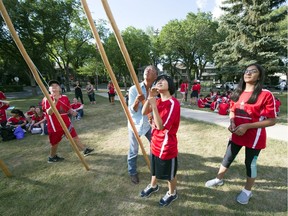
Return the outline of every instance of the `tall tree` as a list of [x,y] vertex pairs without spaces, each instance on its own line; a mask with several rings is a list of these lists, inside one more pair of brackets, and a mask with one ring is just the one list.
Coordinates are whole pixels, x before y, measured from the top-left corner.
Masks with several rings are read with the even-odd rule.
[[204,68],[208,61],[213,61],[212,54],[213,53],[212,48],[213,44],[219,41],[218,33],[216,31],[217,26],[217,22],[212,20],[212,16],[211,13],[204,13],[199,11],[197,14],[189,13],[184,20],[173,20],[164,26],[160,33],[160,40],[164,48],[164,56],[168,61],[166,62],[179,62],[185,65],[187,72],[187,77],[189,82],[191,82],[194,73],[195,78],[199,78]]
[[219,43],[214,46],[215,54],[215,59],[218,67],[233,67],[236,71],[243,67],[243,66],[253,62],[257,62],[265,67],[268,72],[272,73],[283,69],[282,57],[285,56],[286,51],[284,44],[288,44],[286,38],[280,38],[279,31],[279,27],[278,23],[286,17],[287,10],[287,6],[281,6],[286,0],[227,0],[223,2],[224,6],[221,8],[227,13],[220,19],[220,24],[219,31],[223,31],[228,33],[228,35],[224,41]]
[[[70,11],[75,1],[71,0],[61,1],[63,0],[47,1],[39,1],[35,0],[29,1],[5,0],[4,3],[10,16],[16,30],[20,38],[30,57],[40,71],[54,71],[54,66],[53,62],[47,53],[47,44],[51,44],[61,36],[63,35],[63,25],[65,25],[66,15],[65,11]],[[20,75],[24,72],[28,76],[32,87],[33,95],[37,95],[35,81],[30,71],[19,52],[8,31],[2,19],[0,19],[0,51],[1,55],[5,54],[5,60],[8,64],[7,67],[14,67],[13,63],[21,68],[21,69],[14,71]]]
[[[144,66],[150,63],[150,59],[149,55],[150,51],[150,41],[149,37],[143,30],[137,29],[133,27],[128,27],[121,33],[132,63],[136,74],[140,66]],[[110,34],[110,35],[105,43],[105,47],[107,52],[107,55],[110,60],[112,66],[116,73],[116,75],[119,80],[124,79],[125,87],[130,79],[130,75],[126,64],[119,48],[114,34]]]

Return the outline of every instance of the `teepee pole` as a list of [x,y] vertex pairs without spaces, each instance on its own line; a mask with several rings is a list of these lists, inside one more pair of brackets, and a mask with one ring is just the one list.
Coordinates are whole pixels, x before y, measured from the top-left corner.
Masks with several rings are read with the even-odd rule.
[[39,86],[41,90],[47,99],[50,105],[58,120],[64,131],[66,136],[69,140],[72,146],[72,147],[80,159],[87,171],[89,168],[83,157],[80,153],[76,144],[72,137],[63,120],[52,100],[46,88],[40,78],[39,74],[38,74],[35,66],[31,59],[27,53],[18,35],[16,32],[12,22],[10,18],[4,5],[2,0],[0,0],[0,11],[3,18],[12,36],[12,37],[16,44],[19,50],[31,71],[33,75],[35,80]]
[[98,33],[92,17],[88,6],[86,0],[81,0],[82,5],[85,12],[91,29],[94,37],[96,41],[96,44],[100,53],[101,57],[108,72],[110,76],[112,82],[116,90],[118,96],[127,118],[131,126],[133,131],[142,151],[144,158],[149,169],[150,169],[150,162],[143,145],[139,136],[136,128],[129,111],[124,98],[121,92],[121,90],[118,84],[117,80],[113,71],[110,64],[103,46],[100,37]]

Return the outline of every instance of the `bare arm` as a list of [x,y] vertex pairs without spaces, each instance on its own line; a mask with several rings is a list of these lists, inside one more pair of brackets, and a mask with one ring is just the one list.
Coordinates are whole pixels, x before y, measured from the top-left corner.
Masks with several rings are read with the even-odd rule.
[[158,111],[156,104],[156,98],[154,97],[150,98],[148,100],[152,110],[153,114],[154,122],[158,130],[162,130],[164,128],[162,119],[161,118]]

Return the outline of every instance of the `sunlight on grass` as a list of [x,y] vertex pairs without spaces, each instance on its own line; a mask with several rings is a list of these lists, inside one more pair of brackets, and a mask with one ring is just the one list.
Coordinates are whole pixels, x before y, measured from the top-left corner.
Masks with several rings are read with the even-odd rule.
[[[111,106],[106,98],[96,96],[96,105],[85,104],[85,117],[79,121],[73,122],[81,140],[86,145],[95,149],[95,153],[85,158],[91,171],[86,171],[67,139],[63,139],[57,152],[66,159],[63,163],[51,164],[46,163],[49,150],[48,137],[44,136],[27,134],[25,138],[19,141],[1,142],[0,158],[7,164],[14,177],[8,179],[0,171],[0,209],[1,215],[27,215],[31,216],[48,215],[94,215],[209,215],[268,215],[287,215],[287,143],[279,141],[268,139],[267,148],[261,152],[258,162],[258,178],[255,185],[253,197],[248,206],[242,206],[236,203],[235,198],[237,194],[243,187],[245,180],[244,150],[243,148],[228,172],[223,186],[212,189],[203,187],[206,181],[215,177],[224,154],[230,133],[224,128],[210,124],[182,118],[178,134],[179,146],[178,192],[180,198],[167,208],[159,208],[158,203],[160,199],[167,191],[167,181],[159,181],[160,191],[147,199],[139,198],[140,191],[145,188],[150,181],[150,173],[139,147],[138,166],[140,181],[139,185],[133,185],[130,181],[127,169],[127,154],[129,146],[126,117],[118,101],[115,106]],[[40,96],[35,99],[12,100],[10,104],[26,110],[32,104],[38,103]],[[141,137],[146,153],[150,154],[149,144],[145,137]],[[70,99],[74,96],[71,92]]]

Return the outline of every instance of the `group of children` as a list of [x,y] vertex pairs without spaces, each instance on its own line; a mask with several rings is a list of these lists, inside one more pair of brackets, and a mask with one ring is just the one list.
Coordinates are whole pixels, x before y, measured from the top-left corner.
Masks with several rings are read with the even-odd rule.
[[230,105],[229,105],[232,92],[231,91],[227,91],[221,94],[220,91],[215,92],[211,89],[209,94],[204,97],[202,94],[200,94],[198,99],[197,104],[199,108],[210,108],[212,111],[216,112],[221,115],[226,115],[229,113],[229,109]]
[[[42,105],[40,101],[39,106],[31,105],[28,111],[24,113],[21,109],[11,109],[11,116],[7,118],[7,110],[9,107],[9,102],[5,100],[6,98],[3,92],[0,91],[0,120],[1,128],[10,129],[12,134],[16,128],[20,126],[24,133],[29,132],[32,134],[38,134],[43,135],[48,134],[47,129],[47,123],[46,116],[42,109]],[[79,120],[83,117],[84,113],[84,105],[75,98],[71,104],[71,109],[77,113],[75,116],[70,117],[76,119],[74,120]],[[3,141],[9,140],[11,139],[6,139],[5,135],[1,134]]]
[[[222,95],[220,91],[215,92],[211,89],[209,94],[204,97],[201,93],[197,101],[197,104],[199,108],[209,108],[220,115],[227,115],[229,114],[230,104],[230,98],[232,94],[231,90],[230,92],[229,90],[222,93]],[[279,98],[275,97],[275,103],[277,116],[279,115],[280,111],[281,102]]]

